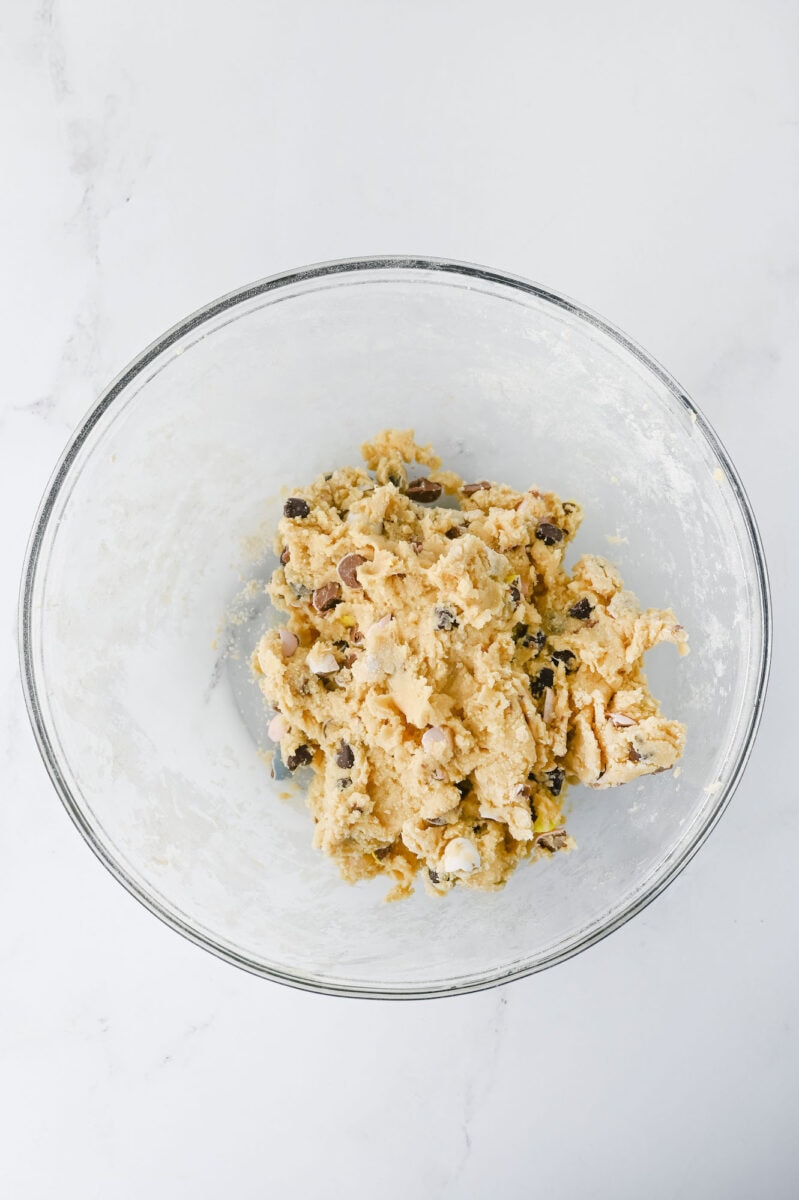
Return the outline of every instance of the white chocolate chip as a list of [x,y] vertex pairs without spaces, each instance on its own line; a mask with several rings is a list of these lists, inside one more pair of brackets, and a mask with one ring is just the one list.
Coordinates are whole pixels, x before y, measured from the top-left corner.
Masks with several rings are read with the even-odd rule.
[[284,627],[279,630],[282,654],[284,658],[289,658],[293,656],[297,649],[299,644],[299,640],[295,634]]
[[477,848],[468,838],[456,837],[447,843],[442,858],[442,868],[446,874],[470,874],[479,869],[481,865],[481,857]]
[[284,717],[280,714],[276,714],[269,723],[267,729],[267,734],[270,739],[275,742],[279,742],[289,731],[290,726]]
[[439,746],[451,747],[451,740],[449,731],[441,727],[434,726],[427,729],[422,736],[421,743],[424,750],[429,753]]
[[607,713],[608,718],[615,727],[620,728],[634,726],[636,722],[625,714],[617,712]]
[[339,669],[339,665],[334,654],[330,651],[326,651],[320,648],[318,643],[310,649],[306,658],[306,663],[309,668],[314,674],[321,675],[331,674],[335,672]]

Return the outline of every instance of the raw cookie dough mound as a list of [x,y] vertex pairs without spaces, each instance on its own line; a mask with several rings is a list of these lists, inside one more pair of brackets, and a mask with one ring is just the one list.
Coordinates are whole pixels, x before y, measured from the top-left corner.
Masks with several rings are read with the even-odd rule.
[[[670,640],[685,654],[688,638],[671,611],[642,610],[609,562],[585,555],[568,576],[561,563],[582,518],[578,504],[534,489],[522,493],[490,480],[465,483],[409,432],[388,430],[361,448],[368,471],[347,466],[298,489],[286,501],[275,544],[281,563],[267,587],[272,602],[290,618],[285,626],[264,633],[252,662],[273,715],[268,730],[289,770],[312,767],[308,802],[315,824],[314,842],[334,859],[348,882],[385,873],[394,882],[389,899],[408,895],[420,870],[428,890],[441,895],[458,884],[489,891],[503,886],[520,861],[571,848],[560,806],[567,783],[578,781],[601,789],[672,767],[682,753],[685,729],[662,716],[641,669],[645,650]],[[458,498],[460,508],[436,506],[445,493]],[[408,465],[416,461],[427,473],[410,479]]]

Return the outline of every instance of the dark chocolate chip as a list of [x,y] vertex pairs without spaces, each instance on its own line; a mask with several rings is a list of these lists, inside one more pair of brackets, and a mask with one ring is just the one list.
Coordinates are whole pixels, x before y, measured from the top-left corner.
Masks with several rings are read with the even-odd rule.
[[343,769],[349,769],[354,765],[355,759],[354,753],[351,747],[346,741],[342,740],[335,757],[336,764]]
[[430,880],[434,885],[440,883],[440,877],[438,873],[432,868],[428,868],[428,873]]
[[458,627],[458,622],[453,611],[449,608],[436,606],[435,610],[436,622],[436,629],[440,630],[449,631]]
[[333,645],[342,652],[346,652],[349,648],[349,643],[345,640],[342,639],[334,641]]
[[632,746],[630,746],[628,756],[629,761],[636,763],[642,761],[642,757],[638,751]]
[[509,596],[514,607],[517,607],[521,600],[521,593],[519,587],[512,583],[509,588]]
[[550,853],[554,852],[565,847],[568,841],[568,836],[564,830],[556,830],[549,833],[539,836],[536,841],[536,845]]
[[306,500],[296,497],[291,497],[285,502],[283,510],[285,516],[291,518],[304,518],[308,516],[310,512],[310,507]]
[[448,529],[445,533],[445,537],[450,540],[454,540],[461,537],[466,531],[463,526],[455,525]]
[[290,559],[290,552],[288,547],[284,547],[280,555],[280,560],[279,560],[282,565],[286,565]]
[[558,527],[548,522],[540,521],[537,527],[535,535],[537,539],[542,541],[546,546],[552,546],[562,541],[564,536],[563,531]]
[[405,496],[420,503],[432,503],[440,498],[443,488],[441,484],[424,477],[409,482],[405,490]]
[[589,618],[594,606],[592,606],[587,598],[582,598],[571,607],[568,611],[568,615],[573,618],[580,620],[585,620]]
[[336,786],[339,790],[343,791],[352,786],[352,779],[349,777],[342,777],[337,780]]
[[567,649],[554,651],[551,656],[553,662],[563,664],[567,674],[572,674],[578,669],[578,665],[576,661],[576,655],[571,651]]
[[534,698],[540,697],[543,693],[545,689],[552,686],[554,682],[554,671],[550,668],[542,668],[538,673],[536,677],[531,679],[530,684],[532,694]]
[[484,490],[489,489],[492,485],[486,480],[464,485],[462,489],[463,495],[470,496],[480,490]]
[[313,607],[320,613],[328,610],[334,607],[341,602],[342,591],[340,583],[335,582],[331,582],[321,586],[314,590],[312,598]]
[[289,755],[286,761],[286,765],[289,771],[294,772],[298,767],[308,765],[312,762],[313,754],[307,745],[303,744],[298,746],[294,754]]
[[381,860],[385,859],[391,851],[392,847],[391,845],[388,846],[380,847],[373,852],[376,859]]
[[560,795],[565,779],[565,769],[557,767],[544,773],[544,779],[547,787],[554,798]]
[[541,650],[545,642],[545,636],[540,629],[530,634],[528,625],[519,622],[512,631],[514,639],[520,645],[526,648],[534,648],[537,654]]

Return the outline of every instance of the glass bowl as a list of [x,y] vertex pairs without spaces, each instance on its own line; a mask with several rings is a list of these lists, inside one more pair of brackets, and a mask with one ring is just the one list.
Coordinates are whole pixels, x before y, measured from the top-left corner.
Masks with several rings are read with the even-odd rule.
[[[478,989],[545,968],[589,946],[638,912],[674,878],[705,839],[731,797],[752,745],[764,697],[769,653],[769,603],[765,564],[752,513],[734,468],[709,425],[676,383],[624,334],[565,298],[519,278],[448,261],[391,258],[331,263],[277,276],[239,290],[185,319],[142,353],[105,392],[66,449],[42,503],[27,554],[20,611],[22,671],[31,720],[47,769],[70,815],[95,853],[130,892],[174,929],[231,962],[276,981],[335,994],[390,997],[436,996]],[[359,443],[388,426],[411,427],[462,475],[550,489],[584,504],[586,517],[570,558],[590,550],[610,557],[645,605],[672,606],[690,633],[692,654],[683,660],[668,646],[649,654],[647,672],[666,713],[687,723],[689,739],[680,770],[606,792],[572,788],[566,805],[575,852],[521,867],[503,891],[490,895],[457,889],[441,901],[418,890],[410,900],[386,905],[382,879],[349,887],[311,843],[313,829],[299,789],[271,775],[263,758],[265,714],[247,662],[269,614],[257,584],[276,565],[268,548],[286,488],[359,458]]]

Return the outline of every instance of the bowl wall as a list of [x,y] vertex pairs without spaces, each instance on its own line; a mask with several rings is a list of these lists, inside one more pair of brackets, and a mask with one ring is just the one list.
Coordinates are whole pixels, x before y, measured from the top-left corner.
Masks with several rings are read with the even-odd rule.
[[[437,994],[481,986],[555,962],[617,925],[659,890],[691,855],[728,800],[751,744],[762,698],[768,653],[767,590],[756,533],[741,487],[715,437],[672,381],[621,335],[564,300],[526,283],[451,264],[390,261],[333,266],[265,282],[209,307],[150,348],[109,390],[73,441],[45,501],[30,550],[22,609],[26,687],[38,738],[60,793],[90,843],[128,888],[181,931],[243,966],[303,986],[367,995]],[[258,751],[265,746],[263,707],[246,662],[265,620],[273,620],[254,584],[275,566],[269,547],[285,489],[341,464],[359,462],[359,443],[386,426],[411,427],[463,476],[552,489],[583,504],[586,517],[568,561],[589,550],[610,557],[645,605],[671,605],[690,633],[692,654],[681,660],[670,646],[650,653],[646,669],[665,712],[688,723],[688,742],[680,771],[607,792],[572,789],[566,811],[579,850],[520,870],[499,895],[455,891],[440,903],[421,892],[402,904],[384,905],[381,880],[350,888],[311,844],[311,823],[296,783],[273,778]]]

